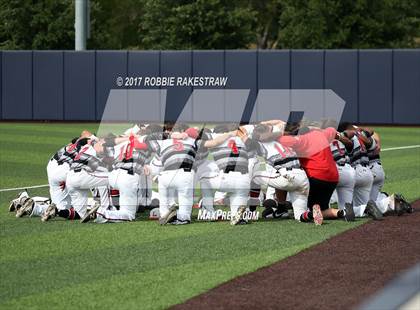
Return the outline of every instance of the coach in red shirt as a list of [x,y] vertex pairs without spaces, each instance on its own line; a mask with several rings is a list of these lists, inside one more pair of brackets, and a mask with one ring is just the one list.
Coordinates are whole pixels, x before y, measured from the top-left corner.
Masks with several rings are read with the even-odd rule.
[[297,153],[302,167],[305,171],[309,179],[310,187],[308,202],[308,207],[311,211],[313,206],[317,204],[321,207],[323,217],[333,218],[344,217],[344,213],[337,210],[329,208],[329,202],[338,182],[339,176],[336,164],[333,158],[330,148],[330,143],[337,137],[337,132],[334,128],[330,127],[325,129],[314,129],[304,128],[300,131],[307,131],[296,136],[286,135],[279,137],[279,141],[282,145],[290,147]]

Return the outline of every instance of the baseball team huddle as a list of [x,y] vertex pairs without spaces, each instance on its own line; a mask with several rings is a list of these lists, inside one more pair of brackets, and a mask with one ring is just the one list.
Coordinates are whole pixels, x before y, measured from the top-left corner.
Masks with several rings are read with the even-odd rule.
[[[287,123],[280,120],[270,120],[254,124],[219,124],[212,128],[192,126],[183,123],[149,124],[137,124],[118,135],[109,133],[102,137],[97,137],[86,130],[56,152],[48,162],[47,169],[50,197],[30,197],[27,191],[21,192],[10,204],[9,210],[16,213],[16,217],[37,216],[44,222],[60,217],[71,220],[79,219],[83,224],[92,220],[97,223],[135,221],[137,212],[150,211],[150,218],[157,218],[160,225],[182,225],[191,223],[194,202],[199,201],[198,206],[209,215],[217,214],[217,205],[224,205],[230,208],[230,225],[248,224],[245,213],[255,211],[259,206],[263,206],[262,218],[283,218],[292,216],[299,222],[312,222],[320,226],[324,219],[342,219],[346,221],[354,221],[356,217],[371,217],[376,220],[382,219],[382,215],[412,213],[413,209],[401,194],[388,195],[382,191],[385,175],[380,159],[381,143],[379,135],[371,129],[358,127],[346,122],[338,125],[331,121],[308,125],[303,122]],[[336,201],[338,208],[330,207]]]

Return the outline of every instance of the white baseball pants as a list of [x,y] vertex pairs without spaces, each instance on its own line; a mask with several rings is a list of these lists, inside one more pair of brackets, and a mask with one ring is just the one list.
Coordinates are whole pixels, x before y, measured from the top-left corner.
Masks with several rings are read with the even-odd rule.
[[101,216],[108,222],[116,222],[131,221],[135,219],[138,203],[139,205],[140,183],[140,178],[138,174],[129,174],[127,170],[117,169],[112,171],[109,175],[109,185],[114,189],[118,189],[120,194],[119,201],[119,210],[111,210],[102,206],[98,209],[97,214]]
[[[386,196],[385,194],[379,193],[377,200],[375,201],[378,208],[381,212],[383,214],[389,211],[393,211],[395,208],[395,202],[393,198],[392,200],[393,197]],[[364,217],[365,213],[366,205],[360,205],[362,206],[358,206],[354,207],[354,212],[356,217]]]
[[56,205],[59,210],[68,209],[71,207],[71,199],[67,187],[62,188],[61,184],[66,181],[68,172],[70,171],[70,166],[66,163],[59,165],[55,159],[49,161],[47,168],[47,172],[49,187],[50,197],[52,202]]
[[214,211],[213,203],[215,194],[213,188],[209,187],[209,184],[205,180],[209,178],[213,178],[218,176],[219,170],[215,162],[208,160],[204,160],[199,163],[195,170],[194,180],[194,184],[200,184],[200,186],[202,197],[202,207],[206,210],[210,212]]
[[355,168],[355,183],[353,197],[353,206],[366,205],[370,198],[370,193],[372,186],[373,180],[373,176],[371,170],[367,167],[358,164]]
[[100,195],[101,207],[108,208],[110,204],[110,198],[108,190],[108,175],[109,175],[107,171],[102,171],[88,172],[84,170],[77,172],[72,170],[68,173],[66,182],[68,188],[72,203],[72,205],[80,217],[84,217],[87,211],[88,199],[89,194],[91,188],[97,188]]
[[254,173],[253,181],[258,184],[265,187],[269,186],[278,189],[287,191],[289,193],[294,212],[294,216],[296,220],[300,220],[301,214],[307,211],[307,204],[309,192],[309,182],[306,174],[304,170],[295,168],[290,170],[283,168],[278,171],[273,168],[272,166],[266,165],[266,171],[259,171]]
[[337,165],[339,176],[339,181],[336,188],[338,206],[340,210],[345,210],[345,203],[352,203],[355,184],[355,179],[356,171],[348,163],[343,166]]
[[184,171],[184,169],[178,169],[174,170],[162,171],[159,176],[159,180],[158,184],[160,204],[159,205],[159,211],[161,216],[168,214],[170,205],[172,201],[175,201],[175,195],[177,195],[179,207],[177,214],[177,218],[180,220],[191,220],[191,215],[193,202],[194,182],[194,171]]
[[370,169],[373,175],[373,182],[370,194],[370,199],[376,201],[378,197],[378,195],[381,191],[384,184],[385,178],[385,173],[383,168],[381,164],[376,162],[374,162],[371,166],[370,164]]
[[[214,177],[204,178],[202,180],[206,188],[213,189],[213,191],[219,191],[228,193],[230,198],[230,202],[231,216],[235,216],[239,207],[247,205],[249,193],[250,185],[250,181],[249,174],[243,174],[239,172],[233,171],[226,173],[220,171],[218,175]],[[209,202],[213,207],[213,201]]]

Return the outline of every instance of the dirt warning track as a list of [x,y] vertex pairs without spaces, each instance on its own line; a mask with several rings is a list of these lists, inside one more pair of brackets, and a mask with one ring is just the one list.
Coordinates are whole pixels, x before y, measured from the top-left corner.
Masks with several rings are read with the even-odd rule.
[[412,266],[420,261],[420,199],[413,204],[416,211],[412,214],[405,214],[401,217],[393,216],[388,216],[382,221],[371,221],[361,226],[340,234],[295,255],[252,273],[236,278],[172,308],[179,309],[289,309],[293,308],[304,309],[347,309],[354,308],[381,288],[399,272]]

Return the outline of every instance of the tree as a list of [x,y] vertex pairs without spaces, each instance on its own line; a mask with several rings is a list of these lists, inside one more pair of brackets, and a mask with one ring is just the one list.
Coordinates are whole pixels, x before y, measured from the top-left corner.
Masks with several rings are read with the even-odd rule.
[[223,0],[181,0],[177,1],[163,0],[145,0],[144,14],[139,25],[140,32],[139,33],[142,47],[149,49],[227,49],[246,48],[254,37],[255,14],[248,5],[246,1],[239,0],[235,1]]
[[141,48],[140,41],[139,27],[137,26],[141,23],[144,4],[144,0],[138,0],[91,0],[91,37],[88,41],[88,48],[93,49],[137,49]]
[[[49,49],[74,49],[75,34],[74,25],[75,20],[74,5],[74,1],[66,0],[44,0],[40,1],[32,0],[0,0],[0,19],[2,22],[0,25],[0,49]],[[118,44],[123,36],[115,32],[120,29],[115,27],[114,33],[112,30],[114,25],[111,21],[120,22],[112,14],[112,10],[103,12],[109,8],[100,6],[104,3],[108,2],[103,0],[101,1],[91,1],[91,38],[87,43],[88,48],[124,48],[123,44]],[[97,17],[103,19],[98,21]],[[117,2],[114,6],[118,7]]]
[[[91,35],[87,43],[88,49],[203,49],[274,48],[399,48],[420,46],[420,4],[418,0],[224,0],[91,0]],[[74,49],[74,0],[0,0],[0,49]]]
[[21,1],[17,0],[1,0],[0,5],[0,20],[2,20],[0,27],[0,47],[3,49],[72,49],[74,45],[74,8],[68,0],[47,0],[41,1],[25,0]]
[[417,0],[313,0],[306,1],[299,0],[284,0],[282,13],[280,17],[281,30],[280,34],[281,38],[280,47],[285,48],[377,48],[412,47],[416,45],[414,38],[419,35],[420,23],[419,5]]
[[268,0],[264,1],[258,0],[251,0],[251,8],[255,11],[256,19],[256,47],[262,49],[270,49],[277,48],[280,38],[280,17],[283,6],[281,0]]

